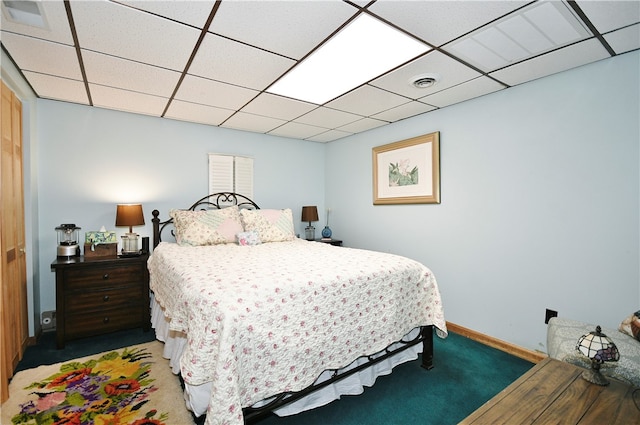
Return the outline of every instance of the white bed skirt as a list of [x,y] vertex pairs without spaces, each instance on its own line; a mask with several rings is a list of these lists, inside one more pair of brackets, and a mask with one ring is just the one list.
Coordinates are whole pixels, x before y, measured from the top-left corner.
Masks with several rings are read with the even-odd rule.
[[[369,387],[373,385],[377,377],[389,374],[395,366],[410,361],[415,360],[422,351],[423,345],[419,343],[384,360],[312,393],[296,401],[274,410],[274,413],[280,416],[288,416],[319,407],[338,399],[343,395],[359,395],[364,391],[364,387]],[[164,315],[162,308],[151,295],[151,322],[156,334],[156,338],[165,343],[163,355],[169,361],[173,374],[180,374],[180,358],[186,344],[186,334],[169,330],[169,321]],[[198,417],[206,413],[211,393],[211,382],[200,385],[190,385],[185,382],[184,396],[187,408]],[[346,371],[367,362],[366,358],[360,358],[339,371]],[[333,371],[324,371],[315,383],[323,382],[333,376]],[[405,340],[415,339],[419,333],[419,328],[415,328],[405,336]],[[258,403],[253,407],[258,407],[265,404],[268,400]],[[393,349],[402,344],[398,343],[389,347]],[[371,357],[383,356],[384,351]]]

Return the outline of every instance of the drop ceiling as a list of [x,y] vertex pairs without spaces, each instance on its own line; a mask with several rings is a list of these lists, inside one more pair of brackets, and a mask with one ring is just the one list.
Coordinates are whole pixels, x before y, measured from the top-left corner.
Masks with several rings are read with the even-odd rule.
[[[388,0],[366,1],[310,1],[233,0],[165,1],[44,1],[30,2],[2,0],[1,45],[38,97],[177,120],[319,142],[327,142],[501,90],[536,79],[640,48],[640,1],[408,1]],[[321,105],[269,93],[270,86],[361,14],[367,14],[425,44],[424,52]],[[410,81],[425,74],[437,82],[429,87],[417,88]],[[22,23],[19,15],[25,13],[37,22]],[[312,84],[328,84],[320,79]]]

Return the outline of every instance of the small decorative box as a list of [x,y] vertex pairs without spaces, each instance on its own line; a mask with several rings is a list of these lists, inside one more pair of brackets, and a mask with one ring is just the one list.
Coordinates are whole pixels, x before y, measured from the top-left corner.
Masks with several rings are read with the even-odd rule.
[[115,231],[90,231],[85,234],[84,256],[89,258],[96,257],[117,257],[117,240]]
[[116,232],[114,231],[88,231],[85,235],[85,243],[101,244],[110,243],[117,243]]

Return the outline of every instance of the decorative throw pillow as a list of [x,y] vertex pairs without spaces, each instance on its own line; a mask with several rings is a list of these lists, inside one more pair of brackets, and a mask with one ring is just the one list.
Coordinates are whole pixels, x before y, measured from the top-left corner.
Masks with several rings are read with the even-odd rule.
[[293,217],[291,209],[276,210],[272,209],[265,209],[255,210],[241,209],[240,212],[245,231],[256,231],[262,243],[294,240],[295,236],[293,222]]
[[243,231],[239,210],[236,205],[221,209],[205,210],[197,211],[171,210],[169,216],[173,218],[177,243],[181,245],[193,246],[208,245],[227,243],[234,243],[238,233]]
[[627,334],[640,341],[640,310],[632,314],[628,317],[624,319],[619,327],[619,330],[624,333]]
[[250,231],[248,232],[242,232],[237,234],[237,240],[239,245],[244,246],[249,246],[256,245],[261,243],[259,236],[256,231]]

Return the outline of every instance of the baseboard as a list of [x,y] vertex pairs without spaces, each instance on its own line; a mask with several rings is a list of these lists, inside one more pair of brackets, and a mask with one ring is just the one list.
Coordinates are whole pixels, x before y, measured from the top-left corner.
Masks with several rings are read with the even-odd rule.
[[538,363],[548,356],[544,353],[527,349],[495,338],[450,322],[447,322],[447,327],[448,331],[464,336],[473,340],[515,356],[534,363]]

